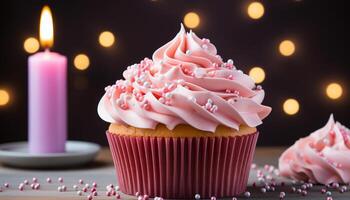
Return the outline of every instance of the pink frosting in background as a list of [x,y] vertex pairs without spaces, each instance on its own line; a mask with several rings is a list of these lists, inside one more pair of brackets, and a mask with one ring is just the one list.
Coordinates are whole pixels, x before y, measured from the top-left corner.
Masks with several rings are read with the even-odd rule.
[[236,68],[230,58],[226,63],[217,53],[216,47],[207,39],[199,39],[193,31],[187,33],[182,25],[181,29],[174,39],[154,52],[152,60],[147,58],[136,64],[129,66],[123,73],[124,80],[118,80],[114,85],[106,87],[106,92],[100,101],[98,107],[98,115],[107,122],[125,124],[140,128],[147,128],[154,129],[159,123],[164,124],[171,130],[178,124],[188,124],[200,130],[214,132],[219,124],[238,130],[240,125],[255,127],[261,124],[263,119],[271,112],[271,108],[261,104],[264,98],[264,91],[261,87],[255,85],[253,79]]
[[279,160],[280,175],[299,180],[310,181],[318,183],[327,184],[335,182],[340,183],[350,183],[350,130],[338,122],[334,121],[333,115],[331,115],[326,125],[322,128],[312,133],[308,136],[299,140],[282,154]]

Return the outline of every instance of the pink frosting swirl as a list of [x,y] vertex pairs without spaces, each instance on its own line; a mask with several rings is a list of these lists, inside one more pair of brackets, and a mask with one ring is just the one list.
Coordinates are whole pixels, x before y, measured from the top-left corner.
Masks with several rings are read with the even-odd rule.
[[350,130],[338,122],[334,121],[333,115],[331,115],[327,124],[322,128],[312,133],[308,136],[300,139],[283,153],[279,159],[280,174],[284,176],[299,180],[310,181],[318,183],[327,184],[335,182],[342,183],[350,183]]
[[100,101],[98,107],[99,116],[104,120],[111,123],[117,123],[128,124],[135,127],[154,129],[158,123],[165,124],[170,130],[179,124],[188,124],[198,129],[205,131],[215,132],[217,126],[221,124],[239,130],[240,125],[255,127],[262,123],[262,119],[270,113],[271,108],[260,104],[265,96],[261,86],[256,86],[251,78],[235,68],[232,60],[223,62],[214,45],[207,39],[199,39],[192,31],[187,34],[182,26],[180,31],[174,39],[157,50],[153,55],[153,60],[146,58],[139,63],[129,66],[123,74],[124,80],[118,80],[114,85],[106,87],[106,92]]

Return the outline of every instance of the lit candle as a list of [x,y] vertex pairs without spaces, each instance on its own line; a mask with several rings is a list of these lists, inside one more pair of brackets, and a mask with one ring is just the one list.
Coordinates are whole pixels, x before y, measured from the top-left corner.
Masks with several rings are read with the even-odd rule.
[[45,6],[42,11],[40,21],[40,42],[45,51],[37,53],[29,57],[28,75],[29,77],[29,152],[34,154],[55,153],[64,152],[67,135],[67,123],[66,114],[67,110],[66,105],[67,61],[66,57],[54,52],[50,52],[49,49],[53,44],[53,24],[51,12],[49,7]]

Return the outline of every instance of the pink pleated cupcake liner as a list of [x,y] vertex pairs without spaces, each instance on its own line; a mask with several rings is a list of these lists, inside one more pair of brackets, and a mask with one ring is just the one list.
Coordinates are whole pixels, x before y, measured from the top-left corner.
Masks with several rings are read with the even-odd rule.
[[253,157],[258,136],[258,132],[244,136],[226,137],[190,137],[186,138],[148,137],[126,136],[107,132],[107,136],[116,170],[117,177],[121,191],[127,194],[133,195],[137,192],[141,194],[146,194],[151,197],[176,198],[193,198],[195,194],[199,194],[204,198],[210,198],[211,196],[222,197],[234,196],[243,192],[246,190],[250,167]]

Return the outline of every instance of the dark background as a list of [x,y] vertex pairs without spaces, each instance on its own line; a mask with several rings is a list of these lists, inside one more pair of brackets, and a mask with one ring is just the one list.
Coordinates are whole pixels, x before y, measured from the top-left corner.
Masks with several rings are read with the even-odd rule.
[[[11,104],[0,108],[0,143],[27,139],[27,59],[29,55],[23,49],[23,41],[30,36],[38,37],[39,19],[42,6],[47,3],[53,11],[55,28],[55,42],[53,50],[66,55],[69,61],[68,81],[69,87],[69,139],[92,141],[107,145],[104,133],[108,125],[99,118],[96,111],[97,104],[104,91],[104,87],[121,78],[122,72],[128,65],[138,62],[144,57],[150,57],[156,49],[172,39],[179,30],[184,15],[191,10],[197,12],[201,18],[201,25],[194,30],[199,36],[208,38],[216,45],[218,52],[224,59],[233,58],[237,66],[246,73],[255,65],[262,66],[266,73],[266,79],[262,84],[267,94],[264,103],[272,107],[273,111],[259,128],[262,133],[259,140],[259,145],[290,145],[297,139],[323,126],[331,113],[335,113],[335,119],[350,127],[349,116],[350,103],[348,94],[350,69],[349,58],[345,49],[349,36],[345,30],[346,16],[345,12],[346,6],[345,1],[328,1],[294,0],[262,1],[265,7],[265,15],[259,20],[250,20],[246,14],[246,6],[251,1],[187,1],[181,0],[99,1],[84,0],[64,1],[13,0],[0,2],[1,15],[0,88],[8,88],[11,93]],[[328,99],[325,95],[325,86],[334,80],[342,84],[344,92],[342,98],[336,101]],[[290,57],[283,57],[278,52],[278,43],[286,37],[296,42],[296,53]],[[113,48],[103,48],[98,43],[98,34],[105,30],[109,30],[115,34],[117,41]],[[282,109],[283,100],[291,97],[297,99],[301,106],[298,114],[291,116],[286,115]],[[73,57],[79,53],[86,53],[90,58],[90,67],[85,71],[78,71],[73,66]]]

